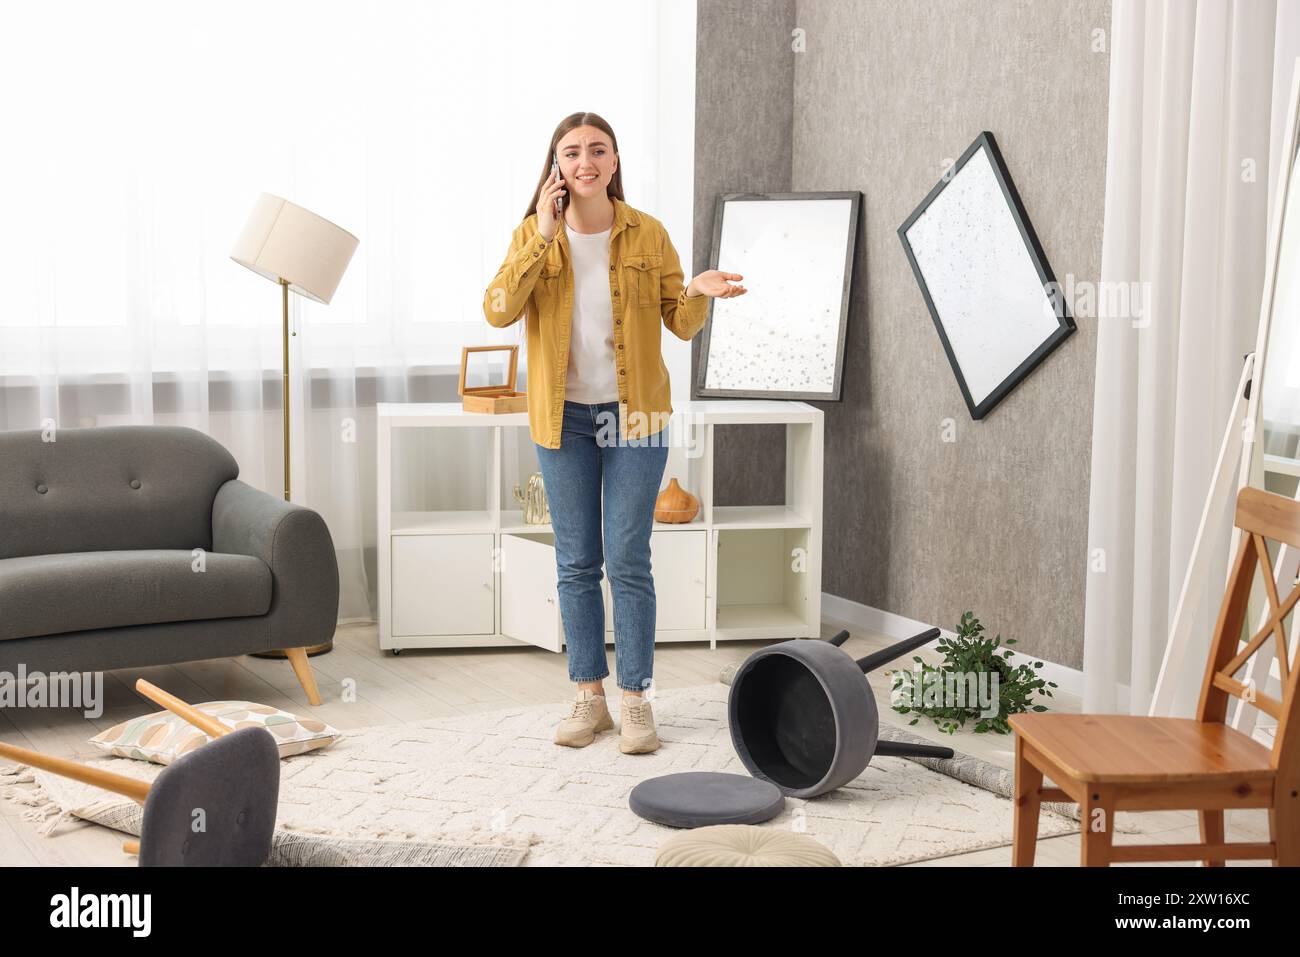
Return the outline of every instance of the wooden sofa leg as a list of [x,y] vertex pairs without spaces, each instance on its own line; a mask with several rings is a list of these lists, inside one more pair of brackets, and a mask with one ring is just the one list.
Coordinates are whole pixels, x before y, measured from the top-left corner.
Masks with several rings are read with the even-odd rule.
[[1034,865],[1041,798],[1039,792],[1043,782],[1043,774],[1024,755],[1023,739],[1017,734],[1016,743],[1015,786],[1014,793],[1012,867],[1030,867]]
[[285,654],[293,669],[295,674],[307,696],[309,703],[314,706],[319,706],[322,702],[314,675],[312,671],[305,647],[284,649]]
[[[1198,810],[1201,842],[1208,845],[1214,845],[1223,844],[1225,839],[1225,825],[1224,810]],[[1206,859],[1202,862],[1208,867],[1225,867],[1227,862],[1223,859]]]

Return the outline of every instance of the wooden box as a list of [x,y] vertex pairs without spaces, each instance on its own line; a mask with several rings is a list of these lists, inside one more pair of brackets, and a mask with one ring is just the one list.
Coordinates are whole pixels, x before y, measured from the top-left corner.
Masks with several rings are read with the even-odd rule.
[[[516,391],[518,345],[494,345],[490,346],[463,346],[458,385],[458,394],[462,396],[462,406],[465,411],[492,414],[502,414],[527,411],[527,392]],[[507,382],[501,385],[466,387],[467,362],[471,352],[510,351]]]

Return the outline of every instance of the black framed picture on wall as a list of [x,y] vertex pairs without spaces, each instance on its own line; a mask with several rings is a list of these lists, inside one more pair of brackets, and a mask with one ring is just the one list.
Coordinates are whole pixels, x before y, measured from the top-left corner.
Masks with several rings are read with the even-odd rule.
[[982,419],[1076,329],[1075,322],[1031,224],[992,133],[982,131],[897,231],[972,419]]
[[719,195],[716,205],[710,268],[744,275],[747,295],[729,299],[709,298],[709,316],[702,336],[695,395],[699,397],[735,397],[839,401],[855,255],[855,243],[862,193],[855,191],[787,193],[731,193]]

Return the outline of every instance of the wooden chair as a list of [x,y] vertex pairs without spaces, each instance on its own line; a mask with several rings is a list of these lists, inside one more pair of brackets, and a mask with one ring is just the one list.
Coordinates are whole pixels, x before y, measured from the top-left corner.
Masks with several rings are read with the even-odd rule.
[[[1210,866],[1222,866],[1227,859],[1270,859],[1274,865],[1300,866],[1300,734],[1292,731],[1300,717],[1296,670],[1288,654],[1285,620],[1300,599],[1299,584],[1280,602],[1266,539],[1300,548],[1300,502],[1252,488],[1242,488],[1237,500],[1235,523],[1244,532],[1215,628],[1195,718],[1043,713],[1018,714],[1010,718],[1016,741],[1013,866],[1033,866],[1041,801],[1068,801],[1081,805],[1081,864],[1104,867],[1113,862],[1201,860]],[[1118,810],[1164,810],[1193,808],[1199,814],[1201,843],[1174,845],[1116,845],[1112,842],[1114,813]],[[1276,639],[1282,701],[1248,686],[1234,677],[1270,637]],[[1224,723],[1230,697],[1239,698],[1278,720],[1272,750]],[[1239,808],[1267,808],[1269,813],[1270,842],[1224,843],[1224,811]],[[1271,615],[1265,627],[1241,647],[1241,637],[1256,567],[1261,571]],[[1044,788],[1045,774],[1057,786]]]
[[[144,807],[140,840],[125,842],[124,851],[138,855],[140,866],[259,866],[269,857],[277,811],[280,766],[278,748],[272,735],[263,728],[245,728],[235,732],[220,722],[141,678],[136,689],[212,736],[214,740],[186,754],[162,770],[152,783],[0,742],[1,756],[131,798]],[[206,827],[198,831],[193,827],[195,810],[203,809]]]
[[[232,729],[208,714],[199,710],[141,677],[135,685],[137,691],[185,720],[214,739],[228,735]],[[123,847],[125,853],[139,855],[140,841],[125,841]]]

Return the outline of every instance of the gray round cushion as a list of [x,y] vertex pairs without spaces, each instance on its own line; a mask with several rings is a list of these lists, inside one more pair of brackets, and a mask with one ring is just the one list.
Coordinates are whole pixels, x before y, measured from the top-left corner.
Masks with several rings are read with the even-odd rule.
[[776,828],[764,828],[742,825],[725,825],[695,829],[672,836],[660,849],[655,862],[656,867],[833,867],[842,864],[828,848],[809,836]]
[[631,810],[642,818],[671,827],[690,828],[727,824],[754,824],[768,820],[780,813],[786,800],[780,789],[770,782],[743,775],[715,772],[682,772],[644,780],[632,789],[629,800]]

